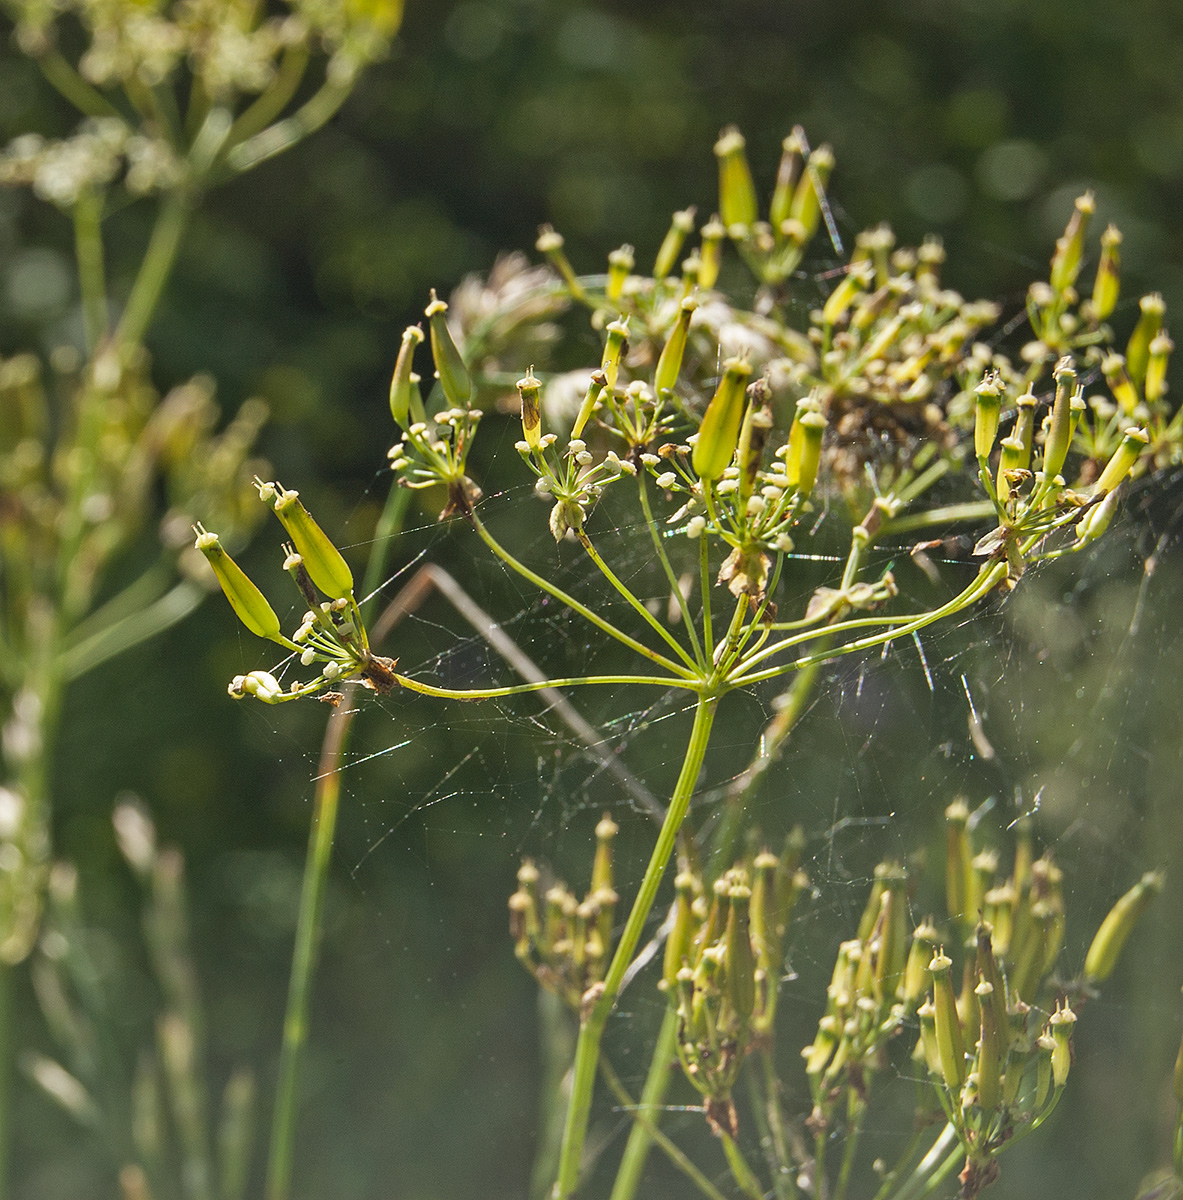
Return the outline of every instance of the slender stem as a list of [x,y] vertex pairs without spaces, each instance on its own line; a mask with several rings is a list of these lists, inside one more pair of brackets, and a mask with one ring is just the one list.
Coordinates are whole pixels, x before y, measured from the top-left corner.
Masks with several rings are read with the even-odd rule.
[[703,658],[697,631],[692,618],[688,603],[668,555],[654,518],[648,492],[646,476],[642,473],[638,474],[638,490],[646,526],[650,534],[656,553],[666,575],[672,594],[676,601],[693,650],[694,657],[701,662]]
[[530,1200],[543,1200],[556,1174],[562,1135],[563,1119],[569,1090],[571,1061],[574,1054],[576,1019],[562,998],[545,988],[540,988],[538,997],[539,1041],[542,1071],[537,1142],[529,1189]]
[[867,1105],[858,1099],[857,1095],[852,1091],[849,1098],[848,1118],[843,1155],[836,1184],[833,1200],[845,1200],[861,1134]]
[[[627,1109],[634,1122],[631,1138],[639,1129],[644,1131],[646,1144],[651,1141],[663,1151],[674,1166],[689,1178],[694,1185],[710,1200],[724,1200],[723,1194],[719,1190],[672,1140],[656,1125],[644,1100],[639,1105],[634,1103],[606,1058],[600,1060],[601,1073],[620,1105]],[[617,1194],[615,1187],[610,1200],[616,1200]],[[622,1177],[618,1172],[617,1187]]]
[[699,537],[700,551],[699,555],[700,579],[704,655],[707,660],[713,659],[715,647],[711,603],[711,584],[709,562],[709,538]]
[[96,117],[117,117],[122,119],[122,114],[99,91],[86,81],[60,52],[55,49],[37,56],[36,61],[45,78],[59,93],[84,114]]
[[245,171],[286,150],[325,124],[339,109],[348,97],[353,87],[353,79],[348,77],[341,80],[326,82],[292,115],[269,126],[231,148],[226,157],[227,164],[231,170],[238,172]]
[[[676,1009],[672,1004],[667,1004],[645,1082],[643,1086],[635,1121],[619,1165],[610,1200],[633,1200],[637,1193],[657,1125],[657,1116],[670,1082],[672,1065],[676,1055],[678,1020]],[[602,1064],[607,1069],[608,1063],[603,1059]]]
[[958,522],[976,521],[992,518],[996,515],[995,506],[990,500],[969,502],[932,509],[923,512],[892,518],[884,522],[880,535],[891,535]]
[[472,701],[512,696],[545,690],[584,685],[611,685],[642,684],[655,685],[665,688],[682,688],[697,691],[697,684],[691,681],[658,677],[622,675],[612,675],[550,679],[497,688],[462,690],[441,688],[395,673],[395,678],[399,685],[422,694],[439,698]]
[[73,210],[76,255],[81,296],[84,336],[88,352],[91,356],[106,332],[108,321],[104,253],[101,232],[103,195],[92,187],[86,187],[80,192]]
[[346,703],[334,711],[326,729],[318,773],[308,851],[302,887],[284,1027],[264,1194],[267,1200],[287,1200],[290,1188],[297,1108],[297,1092],[300,1062],[307,1035],[309,999],[320,939],[324,897],[334,839],[340,792],[340,763],[355,709]]
[[532,570],[513,556],[491,534],[475,512],[470,512],[470,516],[474,529],[493,553],[513,570],[609,635],[648,659],[664,667],[673,674],[689,680],[694,678],[694,672],[644,645],[603,618],[560,588]]
[[116,344],[124,349],[141,341],[152,318],[175,262],[181,239],[192,213],[192,198],[186,190],[178,190],[169,194],[162,205],[146,251],[116,332]]
[[688,808],[705,755],[718,702],[717,696],[699,695],[695,710],[694,722],[682,767],[645,874],[601,988],[581,1026],[576,1051],[571,1099],[567,1114],[559,1172],[552,1195],[557,1200],[565,1200],[576,1192],[587,1128],[590,1118],[592,1097],[603,1032],[642,933]]
[[764,1189],[734,1139],[726,1131],[719,1134],[732,1176],[742,1192],[752,1200],[764,1200]]
[[936,1181],[944,1178],[947,1163],[955,1164],[962,1156],[962,1148],[957,1144],[957,1131],[950,1122],[943,1129],[928,1151],[898,1191],[892,1196],[890,1200],[917,1200],[929,1191],[935,1174],[941,1172]]
[[295,94],[308,66],[310,55],[306,45],[298,44],[289,47],[285,50],[278,69],[272,81],[264,91],[234,122],[227,140],[227,146],[234,146],[259,132],[279,116]]

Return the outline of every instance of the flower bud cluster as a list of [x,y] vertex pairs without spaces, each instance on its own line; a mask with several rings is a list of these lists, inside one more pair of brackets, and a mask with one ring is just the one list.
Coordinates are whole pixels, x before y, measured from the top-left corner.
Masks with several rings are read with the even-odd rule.
[[683,867],[675,880],[676,896],[670,917],[661,984],[678,1016],[678,1053],[687,1078],[705,1098],[708,1121],[732,1133],[736,1117],[730,1095],[747,1050],[756,1042],[771,1039],[780,980],[784,970],[785,934],[797,899],[809,882],[799,865],[803,836],[795,830],[779,856],[764,849],[747,862],[724,873],[708,890],[700,874]]
[[618,898],[613,885],[613,842],[619,827],[606,813],[596,825],[596,846],[589,889],[581,903],[560,881],[544,887],[542,871],[529,859],[525,860],[518,872],[518,888],[509,899],[511,933],[517,958],[544,988],[559,996],[569,1007],[579,1012],[588,999],[590,991],[604,978],[612,948],[612,929]]

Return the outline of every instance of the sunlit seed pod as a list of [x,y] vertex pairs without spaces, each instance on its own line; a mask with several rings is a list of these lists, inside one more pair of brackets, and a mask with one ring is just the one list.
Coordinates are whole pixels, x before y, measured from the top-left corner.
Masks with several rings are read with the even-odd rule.
[[606,342],[601,361],[601,370],[605,376],[606,386],[609,391],[615,388],[622,357],[627,348],[628,318],[611,321],[606,328]]
[[1001,1100],[1002,1081],[1001,1077],[1003,1048],[1001,1042],[1002,1032],[997,1024],[994,997],[994,986],[983,979],[975,988],[980,1016],[980,1034],[977,1051],[978,1094],[980,1107],[987,1112],[992,1112],[998,1107]]
[[1086,981],[1095,984],[1103,981],[1109,977],[1137,921],[1161,889],[1165,878],[1161,871],[1148,872],[1116,902],[1102,922],[1086,954],[1083,974]]
[[698,279],[698,286],[705,291],[712,289],[716,284],[721,266],[723,242],[729,231],[735,236],[735,230],[747,228],[740,226],[727,226],[714,216],[700,231],[701,241],[699,252],[700,265]]
[[723,131],[714,147],[719,173],[719,211],[723,224],[729,229],[736,225],[751,227],[758,219],[758,206],[755,187],[745,149],[745,139],[737,127],[730,126]]
[[823,437],[828,424],[826,417],[820,412],[814,411],[803,413],[799,422],[802,434],[801,450],[796,481],[796,490],[799,497],[806,498],[812,493],[820,466]]
[[850,264],[846,273],[830,295],[822,309],[822,323],[831,326],[842,320],[860,294],[865,291],[873,279],[874,269],[870,260]]
[[1091,191],[1076,199],[1073,213],[1063,235],[1058,239],[1052,261],[1049,284],[1058,295],[1073,285],[1081,267],[1085,236],[1089,222],[1095,211],[1095,199]]
[[254,670],[243,677],[240,687],[241,691],[266,703],[277,703],[282,697],[284,693],[283,687],[271,673],[261,670]]
[[834,166],[834,155],[829,146],[823,145],[810,153],[807,163],[795,190],[788,220],[799,225],[801,232],[797,240],[803,245],[812,238],[819,225],[826,184]]
[[739,495],[741,504],[751,495],[762,463],[767,439],[773,424],[773,416],[771,404],[771,391],[766,380],[761,377],[748,387],[748,403],[741,426],[736,456],[736,461],[739,468]]
[[987,372],[980,383],[975,389],[975,428],[974,432],[975,454],[980,459],[987,459],[992,451],[997,434],[1002,401],[1002,382],[996,372]]
[[596,370],[590,377],[587,390],[572,428],[571,438],[578,439],[586,426],[602,396],[607,385],[607,378],[603,370]]
[[579,281],[564,251],[564,238],[549,225],[542,225],[534,247],[546,256],[564,281],[572,298],[582,302],[587,300],[586,292]]
[[1112,491],[1123,481],[1133,468],[1150,441],[1146,430],[1134,428],[1126,431],[1121,442],[1094,485],[1094,495],[1104,495]]
[[933,986],[933,1002],[935,1010],[935,1034],[941,1074],[948,1089],[955,1094],[959,1093],[966,1076],[964,1041],[959,1020],[951,976],[952,961],[941,952],[930,961],[929,968]]
[[1059,474],[1067,457],[1072,435],[1071,400],[1076,384],[1076,374],[1070,357],[1064,357],[1057,365],[1054,372],[1056,390],[1043,452],[1042,469],[1049,479]]
[[755,977],[756,965],[751,942],[750,917],[751,890],[746,886],[737,884],[731,887],[729,893],[730,902],[726,934],[726,968],[725,982],[728,1000],[742,1029],[750,1019],[755,1005]]
[[956,1004],[959,1022],[967,1040],[971,1040],[976,1036],[980,1021],[978,1002],[975,988],[978,981],[971,955],[967,957],[963,965],[961,987],[956,998]]
[[1110,224],[1101,236],[1101,256],[1094,282],[1091,304],[1090,316],[1097,321],[1105,321],[1115,308],[1120,293],[1120,247],[1123,236],[1114,225]]
[[620,828],[606,812],[597,824],[595,829],[596,847],[590,888],[593,893],[603,891],[612,892],[613,885],[612,844]]
[[694,879],[690,872],[679,872],[675,882],[675,896],[672,926],[666,940],[663,963],[663,981],[668,989],[674,986],[678,973],[690,958],[696,921],[693,913]]
[[840,1033],[840,1022],[831,1015],[825,1015],[819,1021],[817,1033],[813,1043],[802,1050],[802,1055],[805,1059],[805,1070],[810,1077],[820,1075],[826,1068],[838,1044]]
[[978,922],[975,939],[975,963],[979,978],[991,985],[991,1000],[995,1025],[1003,1041],[1003,1051],[1009,1043],[1010,1023],[1008,1013],[1008,995],[1006,982],[994,952],[991,928],[986,923]]
[[674,390],[681,369],[691,320],[698,306],[697,299],[688,297],[680,303],[676,321],[660,354],[654,376],[654,391],[659,400]]
[[196,535],[195,547],[204,555],[232,609],[248,630],[257,636],[270,640],[281,640],[281,625],[278,617],[260,590],[223,548],[217,535],[207,531],[199,524],[194,527]]
[[608,254],[608,271],[605,295],[608,301],[614,305],[619,302],[626,282],[635,265],[635,257],[632,245],[626,244]]
[[1121,410],[1127,416],[1132,416],[1139,405],[1139,394],[1133,383],[1124,356],[1117,354],[1108,354],[1102,359],[1101,370],[1111,391]]
[[1147,404],[1156,404],[1165,394],[1167,389],[1166,376],[1170,355],[1174,348],[1173,340],[1165,333],[1159,333],[1150,343],[1144,387],[1144,396]]
[[900,991],[900,998],[910,1009],[921,1003],[928,985],[928,964],[935,954],[939,937],[938,932],[930,919],[925,919],[913,932]]
[[769,222],[774,230],[779,230],[783,222],[790,217],[792,199],[803,170],[806,143],[804,130],[799,125],[782,141],[782,154],[770,203]]
[[1025,460],[1022,464],[1022,469],[1030,468],[1034,442],[1035,415],[1039,402],[1036,396],[1028,390],[1016,400],[1017,411],[1015,424],[1012,430],[1011,437],[1021,442],[1024,450]]
[[406,429],[411,419],[412,375],[412,363],[415,349],[424,339],[424,334],[418,326],[410,326],[404,331],[390,386],[389,400],[392,417],[399,428]]
[[777,872],[780,864],[776,855],[764,849],[753,860],[753,880],[750,916],[753,943],[759,968],[771,976],[779,973],[781,932],[778,928],[778,916],[775,906]]
[[724,372],[704,415],[692,456],[692,463],[695,473],[703,480],[718,479],[730,462],[735,451],[742,419],[746,385],[751,373],[751,365],[746,358],[730,358],[723,364]]
[[1149,360],[1151,344],[1161,331],[1165,308],[1163,297],[1156,293],[1141,297],[1140,303],[1140,315],[1126,347],[1126,369],[1135,386],[1141,389],[1145,381]]
[[1069,1005],[1066,1003],[1053,1013],[1048,1022],[1054,1044],[1051,1057],[1052,1074],[1054,1086],[1058,1089],[1065,1085],[1072,1062],[1071,1036],[1073,1027],[1077,1019]]
[[945,809],[946,837],[946,903],[949,916],[955,920],[967,923],[976,915],[971,909],[974,880],[972,865],[973,854],[968,828],[969,810],[965,800],[958,798]]
[[694,229],[695,208],[691,208],[673,213],[670,225],[659,248],[653,270],[653,277],[659,281],[664,279],[672,273],[687,237]]
[[520,397],[521,421],[524,439],[530,450],[538,450],[541,438],[541,414],[540,399],[541,385],[530,368],[526,376],[516,382]]
[[274,494],[273,509],[304,562],[304,566],[315,585],[323,594],[333,599],[351,597],[353,588],[353,579],[351,571],[343,557],[301,502],[297,491],[283,489],[279,484],[273,484]]
[[472,394],[472,381],[459,349],[454,340],[446,318],[448,306],[444,301],[438,299],[432,289],[432,299],[425,311],[429,324],[431,348],[437,376],[448,404],[464,410],[470,405]]
[[996,473],[995,488],[1000,503],[1005,504],[1013,491],[1012,482],[1016,475],[1027,470],[1030,462],[1029,448],[1018,437],[1008,436],[999,442],[1000,448],[999,466]]
[[935,1007],[931,1000],[927,1000],[917,1008],[917,1016],[920,1027],[920,1044],[927,1069],[935,1077],[940,1078],[942,1074],[941,1059],[936,1037]]
[[886,877],[883,901],[879,951],[876,964],[876,990],[879,998],[889,1001],[894,1000],[902,983],[908,951],[907,920],[906,876],[902,868],[894,867]]
[[1037,1113],[1043,1109],[1050,1098],[1053,1081],[1053,1069],[1052,1062],[1056,1044],[1055,1040],[1049,1033],[1044,1033],[1036,1040],[1035,1049],[1037,1057],[1037,1072],[1034,1102],[1034,1109]]

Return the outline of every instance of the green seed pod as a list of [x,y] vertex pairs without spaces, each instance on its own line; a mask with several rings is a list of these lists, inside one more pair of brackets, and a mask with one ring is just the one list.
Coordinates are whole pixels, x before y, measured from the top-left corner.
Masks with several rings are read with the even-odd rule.
[[762,378],[752,383],[747,390],[748,404],[741,425],[736,457],[740,472],[738,493],[740,505],[745,505],[752,492],[761,465],[768,436],[773,424],[770,389],[766,380]]
[[1054,1044],[1051,1057],[1052,1074],[1054,1086],[1058,1089],[1065,1085],[1069,1072],[1072,1060],[1071,1034],[1077,1018],[1066,1002],[1063,1007],[1056,1010],[1049,1019],[1049,1025]]
[[654,278],[661,281],[672,273],[687,237],[694,229],[695,208],[691,208],[673,213],[670,225],[659,248],[653,271]]
[[1132,416],[1138,405],[1140,398],[1127,370],[1125,357],[1118,354],[1108,354],[1102,359],[1101,370],[1112,393],[1123,413],[1127,416]]
[[717,479],[730,462],[736,448],[742,415],[746,383],[751,373],[751,364],[744,358],[730,358],[724,362],[724,373],[705,413],[693,451],[692,460],[694,471],[703,480]]
[[980,1016],[980,1035],[977,1054],[977,1068],[979,1105],[984,1112],[993,1112],[999,1105],[1001,1098],[1002,1051],[1001,1040],[1002,1034],[996,1021],[994,986],[983,979],[975,988]]
[[424,334],[418,326],[410,326],[404,332],[391,382],[389,400],[392,416],[396,424],[403,429],[408,428],[410,422],[412,363],[415,349],[424,339]]
[[1123,236],[1114,225],[1110,224],[1101,236],[1101,258],[1097,269],[1092,296],[1090,317],[1098,321],[1105,321],[1115,308],[1120,290],[1120,247]]
[[930,1074],[939,1079],[942,1074],[941,1059],[936,1036],[935,1007],[930,999],[916,1009],[920,1027],[920,1043],[925,1063]]
[[352,594],[353,580],[351,571],[340,552],[331,542],[300,501],[298,492],[285,490],[278,483],[260,486],[260,494],[264,496],[271,492],[273,509],[287,532],[308,573],[319,590],[331,599],[349,598]]
[[1163,886],[1163,872],[1148,872],[1116,902],[1101,924],[1087,952],[1084,967],[1084,978],[1091,984],[1102,982],[1109,977],[1136,922]]
[[990,927],[983,922],[979,922],[976,932],[976,965],[979,978],[991,985],[991,997],[994,1025],[1003,1041],[1003,1050],[1009,1042],[1009,1022],[1006,984],[994,954]]
[[1006,956],[1013,927],[1013,914],[1018,894],[1010,882],[989,890],[983,897],[983,921],[992,928],[992,942],[995,952],[1001,956]]
[[969,928],[971,922],[976,915],[971,908],[974,882],[972,864],[973,853],[968,830],[969,809],[965,801],[959,798],[950,804],[945,811],[946,831],[946,900],[949,916]]
[[549,225],[542,225],[534,247],[546,256],[564,281],[572,298],[581,303],[587,302],[588,298],[585,290],[579,281],[563,249],[564,243],[563,237]]
[[776,876],[780,864],[776,856],[766,850],[759,853],[753,861],[753,883],[750,916],[753,943],[759,968],[769,977],[778,974],[781,966],[780,930],[778,926],[778,915],[775,908]]
[[632,245],[626,244],[608,254],[608,271],[605,295],[608,301],[614,305],[619,302],[626,282],[635,265],[635,257]]
[[1030,468],[1034,442],[1035,413],[1038,407],[1038,399],[1029,391],[1016,399],[1017,410],[1016,421],[1011,436],[1022,444],[1025,460],[1022,464],[1023,469]]
[[1165,304],[1162,296],[1156,293],[1142,297],[1140,301],[1140,317],[1126,347],[1126,369],[1135,386],[1141,388],[1145,380],[1149,359],[1150,345],[1160,332],[1165,311]]
[[987,372],[980,383],[975,389],[975,428],[974,433],[975,455],[982,460],[988,459],[992,451],[997,434],[1002,401],[1002,382],[997,372]]
[[928,964],[934,956],[939,938],[938,932],[930,918],[926,918],[913,932],[900,990],[900,1000],[910,1009],[920,1004],[927,988],[928,978]]
[[699,249],[699,261],[698,286],[705,291],[714,287],[720,271],[722,255],[722,243],[729,229],[715,216],[700,230],[701,242]]
[[283,687],[271,673],[261,670],[255,670],[243,677],[239,690],[256,698],[266,703],[273,704],[280,702],[283,695]]
[[199,523],[194,528],[196,535],[195,547],[205,556],[222,590],[235,613],[249,631],[262,638],[281,641],[281,625],[278,617],[263,594],[222,547],[217,534],[205,531]]
[[807,164],[794,193],[789,220],[799,226],[795,240],[804,245],[812,238],[818,227],[824,190],[834,164],[834,156],[829,146],[824,145],[810,153]]
[[612,842],[619,831],[618,826],[606,812],[597,824],[595,834],[597,843],[593,865],[591,888],[592,893],[600,891],[611,891],[613,887]]
[[820,464],[823,437],[828,421],[822,413],[817,411],[807,411],[800,418],[802,437],[801,449],[796,482],[797,495],[806,499],[810,495],[815,484]]
[[1115,490],[1106,494],[1100,503],[1088,509],[1085,516],[1075,525],[1075,533],[1082,546],[1095,540],[1106,531],[1117,509],[1119,493]]
[[1011,472],[1027,470],[1030,462],[1029,450],[1018,437],[1011,436],[1001,439],[999,464],[996,474],[995,487],[999,502],[1005,504],[1012,492]]
[[805,1070],[809,1076],[818,1076],[825,1070],[838,1043],[842,1023],[835,1016],[828,1014],[819,1019],[818,1029],[814,1042],[802,1050],[802,1055],[805,1059]]
[[876,961],[875,978],[877,999],[893,1001],[902,985],[908,951],[907,921],[906,876],[902,869],[895,865],[886,876],[879,939],[879,950]]
[[472,382],[460,352],[453,339],[446,320],[447,304],[437,298],[433,288],[432,299],[424,312],[429,321],[431,348],[437,376],[448,403],[451,407],[468,408],[472,394]]
[[698,301],[692,297],[687,297],[680,304],[677,318],[659,357],[654,378],[654,392],[659,400],[673,391],[679,375],[687,341],[689,327],[694,313],[698,306]]
[[804,130],[798,126],[782,141],[782,154],[770,203],[769,222],[775,230],[779,231],[784,221],[790,218],[792,199],[804,168],[804,153],[806,144]]
[[1052,259],[1049,281],[1053,290],[1058,294],[1073,285],[1081,267],[1085,236],[1089,222],[1095,211],[1095,199],[1091,191],[1076,199],[1073,213],[1061,238],[1057,240],[1055,252]]
[[1170,355],[1174,348],[1173,340],[1164,332],[1160,332],[1150,343],[1147,367],[1144,384],[1144,395],[1148,404],[1154,404],[1162,398],[1166,391],[1166,373]]
[[1120,444],[1094,485],[1094,494],[1104,495],[1114,490],[1132,470],[1142,452],[1149,443],[1149,436],[1145,430],[1133,428],[1126,431]]
[[756,965],[751,944],[750,917],[751,890],[746,886],[737,884],[730,888],[730,904],[726,935],[726,994],[741,1029],[750,1020],[755,1004],[755,975]]
[[573,426],[571,434],[572,439],[581,437],[582,432],[593,413],[607,385],[607,380],[603,370],[596,370],[590,377],[588,388]]
[[521,401],[521,421],[524,439],[531,450],[538,450],[541,440],[540,381],[533,376],[532,366],[526,376],[516,382]]
[[1060,360],[1055,369],[1056,392],[1044,446],[1042,468],[1049,480],[1059,475],[1067,456],[1071,440],[1072,427],[1071,416],[1071,398],[1076,382],[1076,374],[1070,357],[1065,357]]
[[688,872],[679,872],[675,882],[674,920],[664,948],[663,971],[663,981],[667,988],[672,988],[682,967],[691,955],[695,921],[692,906],[694,895],[694,877]]
[[748,229],[758,220],[758,207],[755,187],[745,150],[745,139],[737,127],[729,126],[721,134],[713,149],[718,159],[719,177],[719,210],[723,223],[729,231],[737,225]]
[[615,388],[622,356],[627,348],[628,317],[612,321],[606,328],[607,338],[602,358],[601,367],[605,377],[607,389],[611,390]]
[[930,961],[929,970],[932,978],[935,1014],[935,1032],[941,1075],[949,1091],[956,1096],[964,1083],[966,1075],[963,1035],[957,1012],[956,1000],[951,979],[952,961],[941,952]]
[[846,273],[827,299],[822,311],[822,324],[832,326],[841,320],[861,293],[865,292],[874,276],[873,264],[867,259],[850,265]]
[[1036,1040],[1037,1066],[1037,1077],[1034,1108],[1037,1114],[1045,1107],[1050,1096],[1053,1079],[1052,1061],[1056,1044],[1052,1035],[1044,1033]]

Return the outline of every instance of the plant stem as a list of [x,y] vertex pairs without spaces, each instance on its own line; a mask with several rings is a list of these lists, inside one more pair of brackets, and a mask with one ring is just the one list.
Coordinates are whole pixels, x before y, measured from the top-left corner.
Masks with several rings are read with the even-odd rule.
[[740,1190],[751,1200],[764,1200],[764,1189],[733,1138],[725,1132],[721,1132],[720,1136],[731,1173]]
[[116,345],[124,349],[139,343],[143,338],[175,262],[181,239],[192,213],[192,198],[187,190],[176,190],[168,195],[161,207],[143,259],[116,332]]
[[307,1036],[309,999],[320,939],[325,890],[335,833],[340,791],[340,763],[355,710],[349,703],[337,708],[328,722],[321,754],[301,897],[284,1025],[264,1194],[267,1200],[287,1200],[291,1177],[300,1059]]
[[696,659],[704,662],[697,632],[692,618],[687,601],[667,553],[652,512],[645,475],[640,472],[638,486],[643,515],[657,555],[665,573],[673,596],[678,606]]
[[76,260],[78,268],[85,343],[90,357],[106,332],[108,323],[104,253],[101,232],[103,196],[92,187],[86,187],[80,193],[73,209]]
[[667,1004],[646,1079],[641,1094],[637,1120],[633,1124],[617,1173],[609,1200],[633,1200],[637,1192],[652,1142],[657,1123],[656,1115],[662,1103],[671,1078],[671,1068],[676,1052],[678,1021],[676,1010],[672,1004]]
[[687,812],[704,759],[718,702],[718,696],[699,694],[695,710],[694,722],[682,767],[644,877],[598,995],[583,1019],[576,1050],[571,1100],[568,1108],[559,1171],[552,1194],[555,1200],[565,1200],[576,1192],[584,1143],[591,1112],[592,1097],[603,1032],[638,943]]
[[543,1200],[557,1170],[562,1135],[563,1115],[569,1090],[570,1066],[574,1051],[576,1021],[568,1007],[559,996],[545,988],[540,988],[538,998],[539,1033],[542,1073],[540,1092],[538,1139],[529,1190],[530,1200]]

